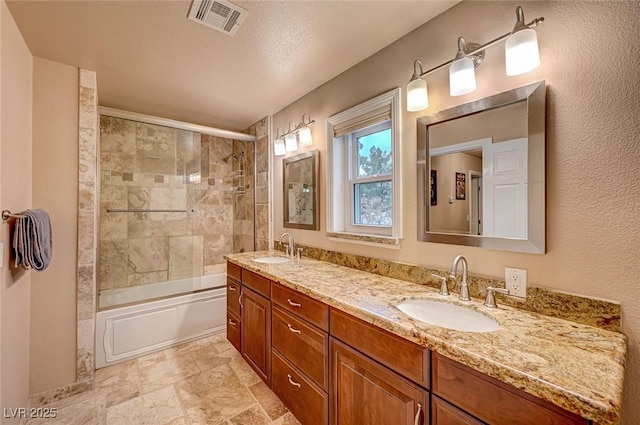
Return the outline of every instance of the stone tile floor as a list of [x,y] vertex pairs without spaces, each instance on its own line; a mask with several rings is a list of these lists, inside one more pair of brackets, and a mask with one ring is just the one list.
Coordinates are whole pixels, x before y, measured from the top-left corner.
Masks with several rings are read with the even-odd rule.
[[273,424],[278,425],[299,425],[299,423],[274,394],[251,369],[227,340],[224,333],[184,344],[96,371],[94,389],[53,403],[44,407],[56,408],[56,419],[31,419],[27,425],[90,425],[253,425]]

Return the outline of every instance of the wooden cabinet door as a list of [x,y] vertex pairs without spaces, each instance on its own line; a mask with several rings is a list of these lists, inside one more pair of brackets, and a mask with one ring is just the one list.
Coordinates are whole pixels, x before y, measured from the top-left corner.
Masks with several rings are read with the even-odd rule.
[[413,383],[335,339],[331,339],[330,345],[331,359],[331,423],[335,425],[415,425],[429,425],[428,393]]
[[267,385],[271,386],[271,302],[266,298],[243,286],[242,293],[241,341],[242,355],[243,357]]

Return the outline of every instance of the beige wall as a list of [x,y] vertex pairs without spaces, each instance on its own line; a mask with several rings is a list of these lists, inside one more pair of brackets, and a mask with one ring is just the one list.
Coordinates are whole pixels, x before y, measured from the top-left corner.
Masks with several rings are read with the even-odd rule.
[[[447,269],[456,254],[464,254],[475,274],[503,278],[505,265],[527,268],[530,284],[581,294],[621,301],[623,330],[630,337],[623,419],[626,425],[634,424],[640,416],[640,296],[639,276],[640,228],[638,217],[640,193],[640,143],[638,136],[640,109],[636,94],[640,92],[640,81],[637,76],[640,40],[637,25],[640,8],[639,2],[524,2],[527,21],[542,15],[546,20],[538,29],[542,66],[533,72],[516,78],[504,76],[504,42],[487,50],[485,60],[477,71],[478,91],[455,99],[448,95],[448,74],[445,69],[427,77],[431,108],[419,113],[402,112],[402,185],[404,193],[403,241],[400,250],[375,248],[329,240],[326,236],[326,186],[321,186],[321,231],[289,229],[302,244]],[[547,130],[547,255],[503,252],[479,248],[417,242],[416,189],[416,117],[543,79],[548,84]],[[513,28],[516,3],[500,2],[463,2],[274,115],[274,128],[286,128],[288,122],[308,113],[317,122],[313,127],[314,147],[321,150],[321,182],[326,182],[326,118],[398,85],[404,90],[413,70],[413,61],[419,57],[428,69],[452,58],[455,54],[457,37],[463,35],[470,41],[483,43]],[[282,156],[274,159],[274,233],[277,238],[282,232]]]
[[33,75],[33,208],[45,208],[50,214],[54,235],[54,254],[50,268],[41,273],[32,273],[31,300],[31,363],[30,392],[36,393],[68,384],[76,379],[76,281],[77,255],[75,247],[77,243],[78,161],[78,68],[34,57]]
[[[32,128],[32,57],[4,1],[0,5],[1,32],[0,39],[1,98],[0,173],[0,207],[17,213],[32,206],[31,176]],[[31,273],[22,271],[12,272],[8,266],[10,246],[8,223],[2,222],[1,226],[5,265],[0,271],[0,282],[1,326],[0,333],[1,347],[0,360],[1,381],[0,408],[27,407],[29,391],[29,334]],[[6,420],[2,423],[17,423],[17,420]]]

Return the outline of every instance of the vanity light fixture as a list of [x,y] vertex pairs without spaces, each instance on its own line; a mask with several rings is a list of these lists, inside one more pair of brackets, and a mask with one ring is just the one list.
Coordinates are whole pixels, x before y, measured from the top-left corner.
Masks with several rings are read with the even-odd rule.
[[458,96],[467,94],[476,90],[476,85],[475,68],[478,67],[484,58],[484,50],[474,55],[467,54],[468,52],[477,49],[478,45],[474,44],[467,45],[466,40],[462,36],[458,38],[458,51],[453,62],[449,68],[450,88],[450,96]]
[[286,150],[284,138],[283,139],[284,135],[279,135],[281,129],[284,134],[284,130],[282,128],[278,128],[277,131],[276,138],[274,142],[274,155],[276,156],[280,156],[286,154]]
[[[302,119],[298,132],[299,141],[301,146],[312,146],[313,142],[311,130],[309,126],[312,122],[308,114],[303,114]],[[308,119],[305,121],[305,117]]]
[[301,146],[311,146],[313,142],[310,126],[311,124],[315,123],[315,120],[311,120],[309,114],[303,114],[301,122],[297,124],[293,121],[289,123],[289,130],[285,133],[283,128],[278,128],[276,134],[276,138],[274,142],[274,155],[279,156],[284,155],[289,152],[294,152],[298,150],[298,140]]
[[426,81],[424,81],[421,77],[423,73],[423,68],[422,63],[419,59],[414,62],[414,73],[407,87],[407,110],[411,112],[418,111],[428,108],[429,105],[428,100],[428,93]]
[[524,13],[522,8],[518,7],[516,10],[517,21],[510,35],[505,43],[506,74],[509,76],[514,76],[526,73],[536,68],[540,65],[540,58],[536,32],[524,23]]
[[286,151],[288,152],[292,152],[297,151],[298,147],[297,140],[297,136],[292,128],[292,123],[295,129],[296,124],[293,121],[289,123],[289,132],[284,136]]
[[506,39],[505,47],[506,73],[509,76],[519,75],[530,71],[540,66],[540,59],[536,32],[532,29],[544,21],[544,17],[536,18],[528,24],[524,24],[524,13],[521,6],[516,6],[516,23],[512,31],[505,34],[482,45],[467,43],[463,37],[458,37],[458,52],[454,59],[423,72],[421,60],[414,61],[414,72],[407,87],[407,111],[414,112],[428,108],[428,97],[427,84],[422,78],[434,72],[449,66],[450,76],[450,96],[457,96],[470,93],[476,89],[475,76],[475,70],[480,64],[484,57],[484,50]]

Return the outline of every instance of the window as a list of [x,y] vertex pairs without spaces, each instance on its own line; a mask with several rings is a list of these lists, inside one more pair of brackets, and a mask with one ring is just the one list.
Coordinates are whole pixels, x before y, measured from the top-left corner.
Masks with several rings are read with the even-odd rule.
[[353,231],[358,231],[357,226],[379,226],[381,229],[365,229],[372,233],[389,233],[393,222],[392,203],[392,151],[391,124],[389,119],[379,124],[355,132],[348,135],[349,142],[347,143],[349,167],[349,210],[350,218],[348,228]]
[[369,243],[380,243],[397,247],[401,234],[400,161],[399,142],[399,88],[389,92],[328,118],[328,164],[329,168],[328,203],[328,224],[329,236],[344,239],[355,239]]

